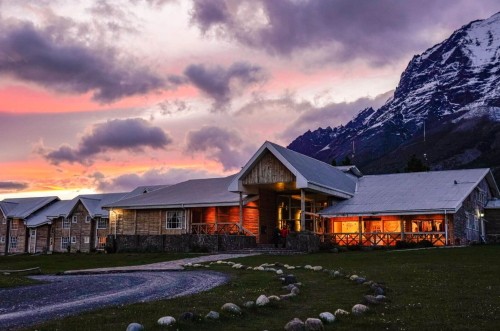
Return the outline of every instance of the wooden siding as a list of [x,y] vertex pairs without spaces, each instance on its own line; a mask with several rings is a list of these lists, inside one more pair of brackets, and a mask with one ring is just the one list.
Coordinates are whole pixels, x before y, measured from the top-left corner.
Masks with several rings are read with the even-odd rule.
[[487,220],[486,227],[486,233],[490,235],[499,235],[500,233],[500,209],[489,209],[485,210],[485,219]]
[[267,184],[271,184],[280,182],[287,183],[295,182],[296,180],[295,176],[272,154],[270,152],[266,152],[258,162],[254,166],[247,175],[243,178],[242,182],[244,185]]

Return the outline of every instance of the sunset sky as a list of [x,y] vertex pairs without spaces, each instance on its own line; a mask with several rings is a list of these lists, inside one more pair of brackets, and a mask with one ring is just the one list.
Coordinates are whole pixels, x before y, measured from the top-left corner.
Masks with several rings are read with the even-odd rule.
[[185,179],[227,175],[237,172],[264,141],[269,140],[285,146],[308,129],[344,124],[362,109],[371,106],[377,109],[390,97],[402,72],[412,57],[446,38],[455,30],[472,20],[487,18],[500,10],[499,0],[397,0],[265,1],[261,0],[221,1],[148,0],[96,1],[38,0],[0,0],[0,198],[51,195],[67,199],[83,193],[128,191],[139,185],[176,183]]

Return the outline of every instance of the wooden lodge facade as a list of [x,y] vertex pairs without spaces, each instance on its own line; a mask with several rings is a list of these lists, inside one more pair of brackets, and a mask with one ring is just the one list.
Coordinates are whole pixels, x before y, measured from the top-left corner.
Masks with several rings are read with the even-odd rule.
[[393,246],[400,242],[416,242],[427,241],[435,246],[456,245],[487,241],[487,234],[500,228],[500,192],[489,169],[475,169],[363,176],[355,166],[335,167],[266,141],[239,173],[228,177],[190,180],[173,185],[140,187],[129,193],[82,195],[71,200],[61,201],[56,197],[40,198],[8,199],[0,202],[0,254],[47,252],[84,252],[103,249],[109,236],[208,235],[242,235],[255,237],[257,243],[267,244],[272,242],[273,229],[286,226],[294,232],[308,231],[317,235],[325,243],[336,245]]

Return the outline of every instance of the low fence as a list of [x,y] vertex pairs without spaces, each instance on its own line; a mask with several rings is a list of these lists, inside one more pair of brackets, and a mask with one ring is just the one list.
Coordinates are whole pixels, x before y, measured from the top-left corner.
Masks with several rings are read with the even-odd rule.
[[376,232],[371,233],[337,233],[319,234],[321,242],[326,243],[330,243],[334,245],[347,246],[355,245],[368,246],[395,246],[398,241],[402,241],[418,243],[425,240],[430,242],[435,246],[443,246],[446,242],[445,232],[427,232],[397,233],[392,232],[388,233]]
[[256,247],[256,241],[255,237],[239,235],[218,235],[196,234],[181,234],[179,235],[108,235],[106,243],[106,251],[109,252],[215,252],[237,250]]

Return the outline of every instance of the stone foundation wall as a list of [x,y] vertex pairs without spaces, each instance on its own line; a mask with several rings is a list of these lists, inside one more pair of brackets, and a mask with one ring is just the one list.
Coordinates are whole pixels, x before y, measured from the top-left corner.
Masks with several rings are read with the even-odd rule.
[[178,235],[118,235],[116,237],[112,235],[107,236],[106,251],[111,252],[214,252],[236,250],[255,247],[256,243],[255,237],[234,235],[208,235],[186,234]]
[[298,251],[310,253],[319,251],[320,247],[320,238],[312,232],[297,232],[299,233],[292,232],[287,236],[286,245],[287,248],[292,249]]

